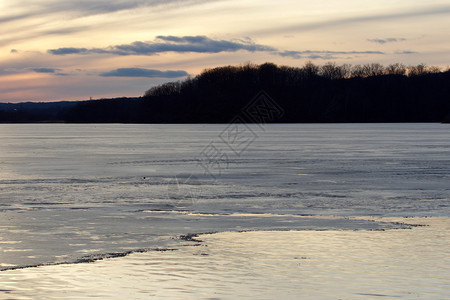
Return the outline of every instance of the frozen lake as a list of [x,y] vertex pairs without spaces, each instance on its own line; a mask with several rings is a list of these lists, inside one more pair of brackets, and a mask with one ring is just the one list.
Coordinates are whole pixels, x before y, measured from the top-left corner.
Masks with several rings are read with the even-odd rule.
[[179,248],[186,241],[173,238],[190,233],[200,233],[256,230],[261,231],[284,230],[381,230],[406,227],[398,222],[373,222],[370,217],[439,217],[448,220],[450,213],[450,124],[349,124],[187,125],[59,124],[0,125],[0,268],[2,276],[16,268],[46,264],[70,263],[86,259],[120,255],[126,252]]
[[29,125],[0,125],[0,187],[1,191],[0,210],[5,211],[19,211],[106,207],[111,208],[128,207],[132,209],[186,209],[190,211],[213,213],[248,212],[260,213],[277,212],[301,214],[339,215],[448,216],[450,212],[449,204],[450,160],[450,125],[438,124],[354,124],[262,125],[241,125],[229,128],[225,125],[99,125],[33,124]]

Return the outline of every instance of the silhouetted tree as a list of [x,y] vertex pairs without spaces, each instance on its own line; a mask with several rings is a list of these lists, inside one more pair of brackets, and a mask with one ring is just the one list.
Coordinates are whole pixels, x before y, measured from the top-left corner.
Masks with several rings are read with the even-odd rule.
[[318,75],[319,73],[320,67],[314,64],[310,61],[307,61],[302,69],[302,70],[307,78],[312,78]]
[[386,67],[385,70],[385,74],[388,75],[406,75],[406,68],[403,64],[395,63],[396,64],[391,64]]

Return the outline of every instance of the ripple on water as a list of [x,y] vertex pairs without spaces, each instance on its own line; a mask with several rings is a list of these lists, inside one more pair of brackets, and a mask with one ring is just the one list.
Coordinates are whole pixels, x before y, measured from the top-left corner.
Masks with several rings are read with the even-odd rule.
[[347,231],[343,230],[313,231],[277,231],[231,232],[203,235],[199,238],[204,242],[193,246],[181,247],[176,251],[136,253],[123,258],[103,260],[88,264],[49,266],[30,269],[1,272],[2,289],[1,293],[16,299],[29,299],[33,297],[76,299],[92,297],[114,299],[128,298],[143,299],[150,297],[161,299],[236,299],[299,299],[339,299],[397,298],[408,299],[448,299],[450,284],[450,219],[445,218],[378,219],[377,220],[413,223],[428,225],[408,229],[377,231]]

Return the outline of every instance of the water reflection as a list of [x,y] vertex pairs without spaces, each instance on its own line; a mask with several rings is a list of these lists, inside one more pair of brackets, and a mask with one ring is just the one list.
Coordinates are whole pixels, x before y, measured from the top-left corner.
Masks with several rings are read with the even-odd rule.
[[125,258],[104,260],[89,264],[51,266],[20,270],[0,272],[1,289],[0,298],[27,299],[37,298],[56,299],[104,298],[113,299],[131,298],[136,299],[231,299],[371,299],[379,297],[409,299],[447,299],[450,286],[450,220],[446,218],[383,219],[382,220],[424,224],[429,226],[410,229],[378,231],[331,231],[246,232],[242,233],[230,232],[200,236],[204,242],[199,246],[185,246],[176,251],[152,252],[131,255]]

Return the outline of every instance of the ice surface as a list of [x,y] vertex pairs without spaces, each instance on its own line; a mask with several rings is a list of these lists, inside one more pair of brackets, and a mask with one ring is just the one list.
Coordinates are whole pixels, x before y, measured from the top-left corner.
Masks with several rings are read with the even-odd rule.
[[[0,268],[69,261],[86,255],[169,246],[172,236],[189,233],[219,231],[309,229],[387,229],[394,225],[356,220],[352,216],[450,216],[450,126],[443,124],[298,124],[242,125],[235,126],[213,125],[25,124],[0,126]],[[330,216],[325,219],[301,215]],[[170,213],[166,211],[189,212],[194,214]]]

